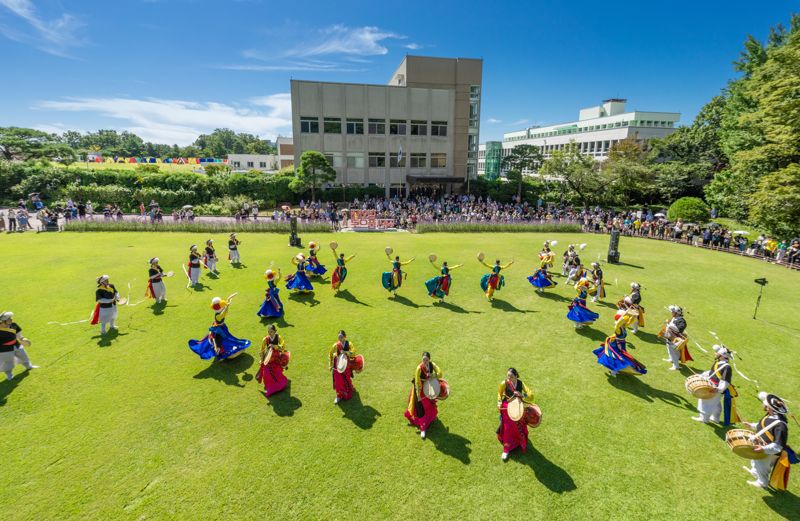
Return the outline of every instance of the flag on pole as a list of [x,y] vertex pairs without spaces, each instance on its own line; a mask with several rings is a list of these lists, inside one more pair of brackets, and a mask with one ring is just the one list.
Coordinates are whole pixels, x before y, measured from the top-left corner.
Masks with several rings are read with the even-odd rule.
[[401,145],[400,143],[399,150],[397,163],[398,161],[398,166],[402,163],[403,155],[402,143]]

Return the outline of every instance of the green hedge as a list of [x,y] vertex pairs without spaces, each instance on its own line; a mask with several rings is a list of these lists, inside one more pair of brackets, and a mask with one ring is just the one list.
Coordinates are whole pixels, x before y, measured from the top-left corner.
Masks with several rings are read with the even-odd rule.
[[421,223],[416,226],[417,233],[493,233],[510,232],[514,233],[525,232],[548,233],[581,233],[581,226],[577,224],[545,223],[546,224],[524,223],[493,224],[489,223]]
[[[219,233],[242,232],[273,233],[290,233],[290,224],[286,222],[277,222],[269,221],[236,223],[188,222],[170,222],[166,216],[165,221],[159,224],[155,224],[132,221],[107,221],[103,220],[85,221],[71,221],[64,224],[64,231],[69,232],[189,232]],[[323,233],[332,231],[331,225],[323,223],[310,223],[306,224],[298,223],[298,233]]]

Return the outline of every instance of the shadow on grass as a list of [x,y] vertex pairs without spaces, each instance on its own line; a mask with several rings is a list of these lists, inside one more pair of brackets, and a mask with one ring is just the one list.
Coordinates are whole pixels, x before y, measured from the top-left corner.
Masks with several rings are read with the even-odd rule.
[[800,498],[788,491],[773,491],[768,495],[763,497],[764,503],[777,514],[785,519],[797,520],[800,512]]
[[[153,312],[154,315],[162,315],[164,314],[164,310],[168,307],[166,301],[163,301],[159,303],[153,303],[150,307]],[[178,307],[176,306],[169,306],[172,307]]]
[[466,465],[470,465],[471,444],[471,440],[457,434],[451,432],[449,428],[442,423],[440,419],[427,428],[427,440],[432,442],[437,450],[443,454],[452,457],[457,460]]
[[480,314],[484,312],[478,311],[474,311],[468,310],[462,307],[447,301],[440,302],[436,300],[433,304],[433,308],[434,307],[445,309],[453,312],[463,314]]
[[11,380],[9,381],[5,379],[3,374],[3,380],[0,384],[0,408],[6,404],[8,395],[21,383],[21,381],[28,377],[31,371],[27,370],[17,375]]
[[291,292],[288,297],[290,300],[301,303],[310,307],[313,307],[320,304],[320,301],[316,299],[313,292]]
[[524,310],[516,307],[512,304],[506,301],[500,300],[492,300],[491,303],[492,308],[500,310],[506,312],[529,313],[537,313],[533,310]]
[[618,262],[617,265],[622,266],[638,269],[644,269],[644,267],[642,266],[631,264],[623,262]]
[[412,308],[431,307],[427,305],[420,305],[401,295],[396,294],[388,300],[398,303]]
[[285,320],[285,315],[278,317],[260,317],[260,321],[262,325],[267,326],[274,323],[278,327],[294,327],[293,324],[289,323]]
[[537,295],[542,298],[555,301],[566,302],[570,302],[573,300],[569,298],[556,293],[549,292],[545,291],[546,292],[537,292]]
[[345,417],[354,423],[354,425],[363,430],[371,429],[381,414],[378,410],[368,405],[364,405],[358,392],[355,392],[350,400],[340,401],[338,405],[343,412]]
[[608,308],[616,310],[618,309],[615,303],[608,302],[602,301],[598,301],[594,304]]
[[213,280],[218,280],[220,277],[218,273],[210,272],[210,271],[205,275],[208,277],[212,279]]
[[98,339],[97,345],[100,347],[108,347],[112,344],[114,340],[121,336],[125,336],[129,333],[120,333],[118,329],[111,329],[106,332],[106,334],[96,335],[91,338]]
[[191,286],[188,289],[192,290],[196,292],[202,292],[208,289],[208,290],[213,289],[211,286],[208,286],[202,283],[203,282],[198,282],[198,283]]
[[230,266],[235,269],[243,269],[247,268],[247,265],[240,263],[230,263]]
[[335,298],[339,298],[348,302],[368,307],[372,307],[370,305],[365,303],[361,301],[347,289],[333,293]]
[[302,406],[302,401],[298,398],[291,395],[291,391],[292,381],[290,380],[282,391],[272,395],[266,398],[269,404],[277,416],[284,417],[293,416],[296,411]]
[[659,344],[664,345],[664,341],[655,334],[653,333],[645,332],[640,329],[634,336],[636,338],[645,342],[653,344]]
[[620,374],[616,377],[608,376],[609,383],[614,387],[620,390],[627,392],[644,400],[650,402],[660,401],[673,406],[693,411],[694,407],[684,397],[674,393],[654,388],[636,376]]
[[520,455],[516,460],[520,463],[528,465],[533,471],[537,479],[546,487],[551,491],[559,494],[576,490],[577,487],[573,479],[568,472],[548,459],[533,446],[529,441],[526,452]]
[[591,327],[584,327],[576,330],[576,332],[579,335],[590,339],[597,342],[601,342],[604,341],[607,335],[604,332]]
[[239,387],[245,387],[240,383],[238,374],[242,373],[252,366],[254,359],[248,352],[243,354],[230,360],[214,361],[209,366],[193,377],[196,379],[214,379],[228,385]]

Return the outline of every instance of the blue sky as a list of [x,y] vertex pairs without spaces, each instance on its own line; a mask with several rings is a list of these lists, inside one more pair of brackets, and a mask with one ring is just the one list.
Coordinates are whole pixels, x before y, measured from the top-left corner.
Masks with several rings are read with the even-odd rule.
[[575,119],[579,109],[609,97],[627,97],[631,109],[681,112],[684,125],[734,74],[732,66],[748,33],[762,40],[775,23],[787,24],[791,11],[800,11],[800,1],[771,0],[757,3],[740,1],[601,2],[528,0],[523,2],[415,1],[396,2],[207,0],[0,0],[0,126],[28,126],[53,131],[111,128],[132,130],[147,140],[186,145],[198,134],[223,126],[269,138],[290,134],[289,78],[384,84],[405,54],[484,58],[481,141],[502,138],[502,133],[535,124],[553,124]]

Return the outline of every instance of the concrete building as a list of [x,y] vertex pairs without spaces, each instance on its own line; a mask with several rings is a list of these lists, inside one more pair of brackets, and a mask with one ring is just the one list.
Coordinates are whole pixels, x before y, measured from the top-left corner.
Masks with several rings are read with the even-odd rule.
[[258,170],[262,172],[273,172],[278,170],[278,156],[274,155],[242,154],[228,154],[228,164],[233,172],[246,172],[252,170]]
[[337,173],[336,184],[355,184],[384,186],[387,195],[408,193],[415,188],[425,187],[444,193],[461,190],[469,177],[477,175],[482,67],[482,60],[477,59],[406,56],[386,85],[335,83],[291,80],[291,93],[295,165],[305,150],[316,150],[326,155]]
[[[530,127],[526,129],[504,134],[502,145],[502,157],[507,156],[514,147],[522,144],[535,145],[541,149],[545,158],[549,157],[554,150],[563,150],[565,146],[571,142],[577,143],[581,153],[590,155],[600,161],[605,160],[611,147],[622,140],[631,139],[646,146],[647,142],[652,139],[665,137],[675,131],[675,124],[680,120],[680,113],[668,112],[633,111],[626,112],[626,99],[608,99],[598,106],[580,110],[579,117],[577,121],[542,127]],[[483,175],[487,173],[487,146],[480,145],[478,157],[478,172]]]
[[276,140],[276,145],[279,169],[294,166],[294,146],[292,137],[288,137],[278,136]]

